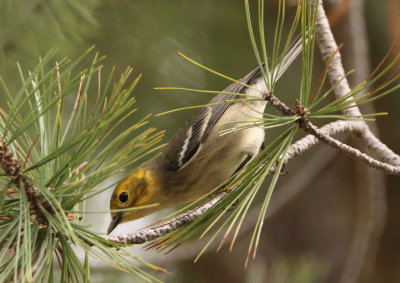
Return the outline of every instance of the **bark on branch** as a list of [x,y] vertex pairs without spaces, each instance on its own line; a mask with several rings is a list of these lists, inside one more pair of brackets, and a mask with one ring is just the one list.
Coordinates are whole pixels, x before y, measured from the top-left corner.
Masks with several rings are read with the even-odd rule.
[[[336,98],[340,98],[348,94],[351,90],[342,64],[341,55],[339,51],[337,53],[338,47],[332,33],[323,5],[322,0],[314,0],[313,3],[317,10],[316,29],[316,39],[323,59],[326,65],[330,61],[328,68],[328,77],[331,85],[337,84],[334,90]],[[373,134],[365,121],[360,121],[360,131],[358,136],[372,153],[373,153],[383,162],[396,166],[400,166],[400,156],[395,153],[383,143]],[[353,107],[343,110],[343,114],[354,116],[360,116],[361,114],[359,108],[352,102]],[[332,59],[330,56],[334,54]]]

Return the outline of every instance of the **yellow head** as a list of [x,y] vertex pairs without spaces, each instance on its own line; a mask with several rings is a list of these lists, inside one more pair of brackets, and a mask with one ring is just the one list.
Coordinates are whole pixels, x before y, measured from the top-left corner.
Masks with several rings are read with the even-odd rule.
[[[144,169],[140,169],[119,183],[115,189],[110,200],[110,210],[114,210],[127,208],[131,208],[155,203],[156,191],[158,191],[158,186],[151,170]],[[109,233],[116,228],[118,224],[138,219],[154,212],[154,209],[139,209],[137,210],[119,212],[111,212],[112,220],[108,229],[108,233]]]

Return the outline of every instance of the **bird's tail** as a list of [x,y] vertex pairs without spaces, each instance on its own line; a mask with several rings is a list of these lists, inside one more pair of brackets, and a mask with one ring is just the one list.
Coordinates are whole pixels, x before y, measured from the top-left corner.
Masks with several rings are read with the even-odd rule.
[[286,71],[291,65],[301,52],[302,50],[302,38],[301,33],[298,37],[293,40],[288,48],[286,53],[285,53],[283,59],[281,54],[281,57],[280,55],[277,61],[277,65],[274,70],[274,76],[277,82],[280,78]]

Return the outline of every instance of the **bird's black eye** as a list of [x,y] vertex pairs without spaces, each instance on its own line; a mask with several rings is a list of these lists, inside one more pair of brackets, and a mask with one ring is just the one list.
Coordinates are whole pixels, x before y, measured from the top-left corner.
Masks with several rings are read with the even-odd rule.
[[122,192],[119,196],[119,200],[124,203],[128,200],[128,193],[126,192]]

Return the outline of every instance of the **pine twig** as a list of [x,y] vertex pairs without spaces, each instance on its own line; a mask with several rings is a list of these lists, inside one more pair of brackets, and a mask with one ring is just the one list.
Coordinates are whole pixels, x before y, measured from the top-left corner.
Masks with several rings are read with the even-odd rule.
[[[400,175],[400,167],[379,161],[358,150],[329,136],[346,132],[360,133],[366,128],[358,121],[337,121],[329,124],[320,129],[311,123],[305,115],[303,107],[297,101],[296,105],[297,111],[290,108],[270,92],[264,98],[279,111],[286,115],[299,115],[298,123],[309,135],[290,146],[288,150],[287,157],[284,161],[286,163],[306,150],[317,144],[319,140],[324,142],[331,146],[344,152],[354,158],[363,161],[371,167],[379,169],[388,174]],[[150,228],[130,234],[125,234],[117,236],[105,236],[105,239],[115,243],[126,244],[141,244],[145,242],[154,240],[158,238],[174,231],[192,222],[214,205],[227,193],[224,192],[217,195],[204,204],[195,209],[185,213],[160,226]]]
[[221,198],[227,194],[227,191],[221,191],[212,198],[205,203],[198,207],[188,212],[182,214],[161,225],[154,227],[148,228],[144,230],[140,230],[134,233],[121,235],[117,236],[105,236],[106,240],[116,243],[128,245],[133,244],[141,244],[150,241],[152,241],[165,235],[177,230],[182,227],[191,223],[200,216],[204,214],[207,210],[214,206]]
[[371,157],[357,149],[352,147],[337,140],[322,132],[319,128],[314,125],[309,121],[305,121],[303,126],[305,130],[315,136],[315,137],[333,147],[342,151],[348,155],[362,161],[366,163],[371,167],[379,169],[388,174],[400,176],[400,167],[391,165],[391,164],[379,161]]
[[[371,131],[365,121],[338,121],[329,124],[320,129],[310,122],[305,113],[302,105],[296,100],[295,109],[289,107],[266,89],[259,89],[266,93],[264,97],[266,101],[286,116],[296,115],[299,117],[297,121],[298,125],[310,134],[289,147],[287,157],[284,161],[286,163],[291,159],[318,143],[319,140],[324,142],[331,146],[344,152],[348,155],[364,162],[371,167],[378,169],[388,174],[396,175],[400,175],[400,156],[396,154],[378,139]],[[347,95],[351,90],[345,77],[345,73],[341,61],[341,56],[336,43],[333,38],[331,30],[322,5],[322,0],[315,0],[313,2],[315,8],[317,1],[319,1],[317,15],[316,36],[323,58],[328,65],[328,75],[331,85],[336,85],[335,90],[335,94],[337,98]],[[160,226],[150,228],[130,234],[115,236],[106,236],[105,239],[114,242],[124,244],[139,244],[156,239],[180,228],[193,221],[216,203],[211,200],[201,206],[193,210],[183,214]],[[382,161],[377,160],[358,150],[331,137],[331,135],[337,134],[343,132],[352,132],[364,142],[368,149],[379,157]],[[350,108],[343,110],[344,114],[352,116],[362,116],[360,111],[353,101]]]
[[[379,169],[388,174],[395,175],[400,175],[400,166],[395,166],[388,163],[377,160],[360,151],[333,138],[311,123],[306,116],[303,106],[297,100],[295,105],[296,111],[292,110],[271,93],[268,93],[265,98],[268,101],[279,111],[286,115],[291,115],[296,114],[300,117],[297,121],[300,127],[315,137],[314,139],[308,136],[303,139],[289,148],[287,158],[285,162],[296,155],[316,144],[320,140],[335,148],[344,152],[350,156],[365,162],[371,167]],[[333,133],[351,129],[353,132],[357,133],[361,139],[367,128],[368,127],[364,121],[338,121],[327,125],[330,125],[324,129],[329,129]],[[370,135],[374,136],[376,140],[378,140],[369,129]],[[337,129],[334,128],[339,125],[342,127]],[[397,154],[392,153],[397,157]]]
[[[293,144],[289,147],[287,158],[283,161],[286,163],[291,159],[308,149],[317,144],[319,140],[324,142],[331,146],[344,152],[354,158],[363,161],[371,167],[379,169],[388,174],[400,175],[400,167],[379,161],[358,150],[331,137],[330,135],[347,132],[361,133],[365,128],[357,121],[339,121],[328,124],[322,130],[311,123],[305,115],[303,106],[296,100],[296,111],[290,108],[270,92],[264,98],[279,111],[286,115],[298,115],[299,119],[297,121],[300,127],[311,134]],[[150,228],[130,234],[125,234],[117,236],[105,236],[105,239],[115,243],[126,244],[141,244],[145,242],[154,240],[160,237],[177,230],[182,227],[192,222],[214,205],[227,193],[222,192],[204,204],[195,209],[185,213],[160,226]]]
[[[330,59],[331,61],[328,68],[328,77],[331,85],[336,85],[334,92],[337,99],[345,96],[351,91],[342,63],[340,52],[336,52],[332,58],[332,54],[338,49],[338,47],[334,38],[324,9],[322,0],[313,0],[313,5],[317,8],[316,31],[316,39],[324,61],[326,64]],[[365,121],[359,121],[361,131],[359,137],[371,152],[377,155],[382,162],[396,166],[400,166],[400,156],[395,153],[377,138],[371,131]],[[354,107],[342,110],[343,114],[354,116],[361,116],[361,112],[354,102],[349,105]]]

